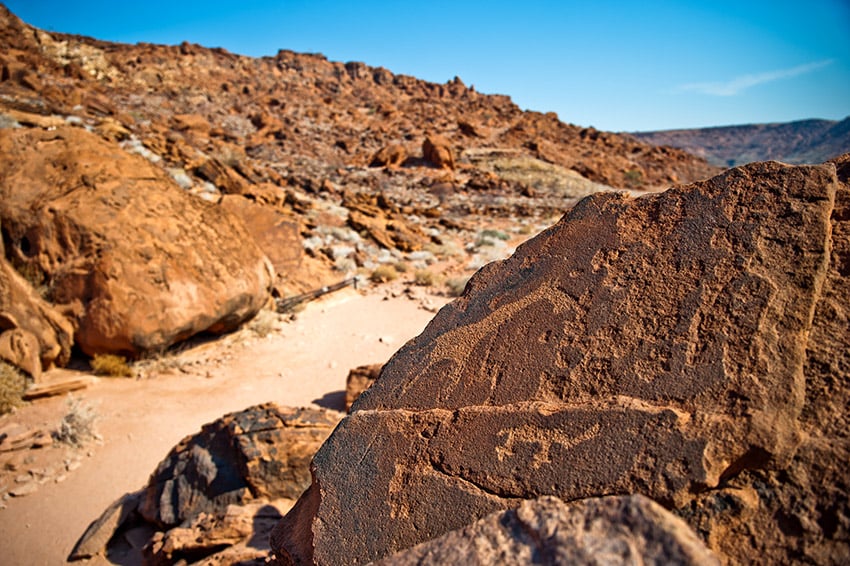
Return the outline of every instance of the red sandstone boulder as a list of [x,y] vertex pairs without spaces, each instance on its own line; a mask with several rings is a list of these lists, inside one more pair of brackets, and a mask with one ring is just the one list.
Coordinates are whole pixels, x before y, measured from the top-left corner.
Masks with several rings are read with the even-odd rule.
[[484,267],[470,282],[464,296],[442,310],[423,333],[398,352],[315,456],[312,486],[274,531],[273,547],[285,563],[363,563],[376,560],[542,494],[572,500],[611,494],[642,493],[684,517],[725,561],[742,562],[757,556],[766,563],[834,562],[849,552],[850,499],[845,471],[849,465],[847,400],[850,395],[847,259],[850,255],[850,189],[837,179],[834,165],[799,167],[765,162],[733,170],[708,181],[635,199],[617,193],[588,196],[554,226],[518,249],[511,259]]
[[186,194],[166,174],[141,157],[123,152],[119,147],[78,128],[60,128],[54,131],[0,130],[0,210],[7,255],[48,284],[49,299],[56,304],[81,304],[77,318],[76,341],[87,354],[109,352],[135,356],[145,351],[161,349],[201,331],[220,332],[230,330],[256,313],[267,301],[273,274],[268,261],[240,222],[220,208]]
[[438,168],[443,168],[453,170],[455,169],[455,162],[451,144],[445,137],[437,135],[430,135],[425,140],[422,147],[424,159]]
[[396,167],[400,166],[404,163],[408,156],[406,148],[402,145],[398,144],[390,144],[380,149],[372,158],[370,162],[370,167]]
[[300,233],[300,224],[297,218],[284,216],[272,208],[240,195],[225,195],[220,202],[220,206],[242,221],[247,231],[262,251],[269,259],[276,275],[275,287],[282,293],[283,289],[304,283],[315,288],[315,282],[309,279],[304,266],[305,256]]

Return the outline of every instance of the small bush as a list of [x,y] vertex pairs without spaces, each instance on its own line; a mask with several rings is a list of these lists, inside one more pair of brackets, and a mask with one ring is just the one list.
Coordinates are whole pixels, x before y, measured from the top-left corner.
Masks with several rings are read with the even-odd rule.
[[53,434],[55,439],[66,444],[79,447],[92,440],[101,439],[95,428],[95,423],[97,419],[97,415],[93,407],[70,395],[66,403],[67,409],[58,429]]
[[433,272],[426,269],[420,269],[415,272],[414,277],[413,283],[418,286],[422,286],[427,287],[433,286],[437,281],[437,276]]
[[398,273],[395,267],[390,265],[380,265],[370,274],[370,280],[375,283],[384,283],[392,281],[398,277]]
[[277,328],[278,317],[274,311],[267,309],[263,309],[249,322],[248,326],[249,330],[259,337],[263,338],[274,332]]
[[91,367],[93,372],[97,375],[116,377],[132,377],[133,373],[125,357],[109,354],[96,354],[90,362]]
[[469,280],[469,277],[454,277],[456,278],[451,278],[446,281],[446,285],[449,295],[453,297],[457,297],[462,295]]
[[502,242],[506,242],[510,238],[508,234],[500,230],[486,229],[480,232],[475,243],[476,247],[489,246],[494,246],[498,243],[503,246]]
[[26,378],[24,374],[14,366],[4,361],[0,361],[0,414],[4,414],[9,412],[14,408],[22,404],[22,397],[26,388]]
[[496,239],[506,241],[509,239],[509,235],[505,232],[500,230],[492,229],[486,229],[481,232],[481,237]]
[[634,188],[643,185],[643,172],[638,169],[632,169],[625,172],[623,176],[626,183],[630,188]]

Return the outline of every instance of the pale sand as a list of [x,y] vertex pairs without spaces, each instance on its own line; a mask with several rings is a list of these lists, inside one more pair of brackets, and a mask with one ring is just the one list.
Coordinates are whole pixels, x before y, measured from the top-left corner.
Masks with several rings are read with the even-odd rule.
[[[366,295],[349,289],[307,306],[294,321],[282,325],[281,330],[262,338],[245,332],[183,352],[182,357],[203,359],[202,363],[186,367],[190,374],[175,370],[143,379],[100,378],[96,384],[75,395],[95,407],[99,417],[97,427],[104,441],[84,448],[80,468],[66,473],[63,481],[48,480],[32,494],[6,501],[7,508],[0,510],[0,564],[19,565],[62,564],[83,531],[107,506],[123,494],[143,487],[159,462],[178,441],[226,413],[269,401],[288,406],[305,406],[318,402],[326,406],[340,403],[348,370],[359,365],[384,362],[407,341],[421,332],[434,314],[420,308],[419,302],[402,297],[385,300],[386,293],[379,291]],[[11,419],[47,428],[58,422],[65,409],[65,399],[55,398],[29,404],[16,414],[2,418],[0,425]],[[46,448],[59,469],[67,448]],[[431,297],[431,301],[441,306],[447,300]],[[107,563],[100,559],[88,563]]]

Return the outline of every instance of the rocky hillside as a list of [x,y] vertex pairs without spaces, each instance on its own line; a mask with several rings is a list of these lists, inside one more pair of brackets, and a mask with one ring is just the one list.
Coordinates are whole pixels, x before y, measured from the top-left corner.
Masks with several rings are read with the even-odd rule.
[[740,165],[757,161],[775,160],[793,164],[817,164],[850,151],[850,116],[841,121],[819,120],[807,120],[784,123],[759,124],[697,129],[686,129],[633,133],[636,138],[645,142],[679,148],[706,159],[709,163],[721,167]]
[[[35,308],[4,323],[3,330],[26,332],[2,357],[20,366],[49,365],[67,360],[72,342],[89,355],[108,352],[134,357],[161,350],[200,331],[222,332],[251,317],[268,299],[314,288],[356,273],[368,275],[379,267],[472,271],[495,256],[478,253],[483,246],[526,237],[552,221],[581,196],[613,188],[636,190],[656,189],[709,176],[717,170],[687,153],[560,122],[555,115],[523,112],[505,96],[481,95],[458,79],[438,85],[359,63],[331,63],[322,56],[284,52],[258,59],[198,46],[123,45],[32,29],[0,5],[0,221],[5,261],[31,286]],[[47,307],[54,322],[25,323]],[[59,318],[74,325],[74,341],[68,339]]]

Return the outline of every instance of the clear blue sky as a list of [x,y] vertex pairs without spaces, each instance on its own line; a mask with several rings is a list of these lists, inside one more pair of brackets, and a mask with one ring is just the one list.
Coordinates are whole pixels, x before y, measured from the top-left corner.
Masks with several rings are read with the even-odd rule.
[[842,119],[850,114],[850,0],[745,0],[701,2],[653,0],[472,1],[278,0],[207,1],[1,0],[23,20],[42,29],[87,35],[110,41],[176,44],[184,40],[251,56],[273,55],[280,49],[322,53],[333,61],[358,61],[440,83],[457,76],[480,92],[507,94],[523,109],[557,112],[562,121],[614,131],[627,131],[784,121],[809,118]]

